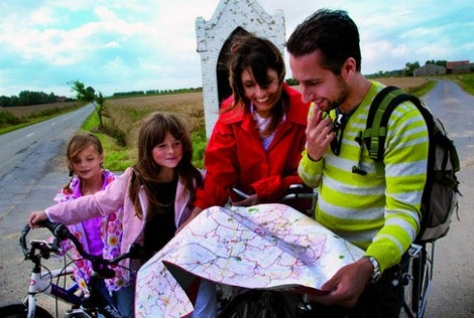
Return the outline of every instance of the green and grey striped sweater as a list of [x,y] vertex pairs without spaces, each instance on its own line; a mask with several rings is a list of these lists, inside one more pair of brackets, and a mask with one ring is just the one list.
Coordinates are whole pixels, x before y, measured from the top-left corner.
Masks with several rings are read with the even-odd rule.
[[[403,254],[415,238],[419,228],[421,198],[425,183],[428,152],[428,131],[422,115],[412,103],[406,102],[396,107],[389,120],[384,156],[385,178],[376,178],[374,161],[369,157],[366,147],[358,143],[356,137],[360,131],[365,129],[369,108],[374,96],[385,86],[373,81],[369,92],[349,119],[343,131],[342,142],[339,156],[334,155],[330,149],[320,161],[314,162],[309,159],[305,150],[298,169],[299,175],[308,186],[318,189],[319,195],[315,215],[317,221],[345,239],[365,250],[367,255],[375,257],[378,261],[382,270],[389,268],[399,262]],[[368,173],[364,176],[352,172],[352,167],[360,165],[361,169]],[[336,114],[332,110],[330,116],[334,119]],[[311,115],[314,106],[310,110]]]

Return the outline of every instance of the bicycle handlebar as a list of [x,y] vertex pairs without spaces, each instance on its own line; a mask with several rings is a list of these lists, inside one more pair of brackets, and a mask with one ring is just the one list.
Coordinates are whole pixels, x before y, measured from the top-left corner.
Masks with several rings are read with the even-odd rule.
[[[128,258],[137,258],[141,249],[140,245],[133,244],[128,253],[120,254],[117,258],[110,260],[104,259],[101,255],[97,256],[91,255],[84,250],[83,247],[79,241],[69,230],[64,224],[56,223],[47,220],[39,223],[37,225],[47,228],[52,233],[55,238],[55,240],[52,245],[44,245],[38,248],[44,253],[57,252],[60,242],[69,239],[74,245],[81,256],[85,259],[91,261],[93,270],[104,278],[112,278],[115,276],[115,272],[107,267],[111,265],[116,265],[121,261]],[[30,230],[29,225],[26,225],[21,232],[19,242],[26,260],[31,258],[31,253],[26,244],[26,237]]]

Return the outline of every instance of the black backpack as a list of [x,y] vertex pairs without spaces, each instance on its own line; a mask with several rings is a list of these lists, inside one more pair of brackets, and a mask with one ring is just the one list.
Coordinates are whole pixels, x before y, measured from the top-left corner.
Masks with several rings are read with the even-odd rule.
[[390,86],[383,89],[374,99],[370,108],[365,131],[361,132],[361,136],[369,152],[369,156],[375,161],[376,172],[378,177],[384,177],[384,167],[383,160],[384,148],[387,131],[387,125],[390,115],[396,106],[405,101],[411,101],[419,109],[425,120],[429,131],[429,153],[427,171],[427,181],[423,193],[421,209],[422,216],[420,232],[417,237],[417,242],[431,242],[446,235],[450,226],[452,214],[458,210],[459,182],[456,174],[460,169],[459,157],[455,146],[440,120],[431,113],[416,96],[411,95],[394,86]]

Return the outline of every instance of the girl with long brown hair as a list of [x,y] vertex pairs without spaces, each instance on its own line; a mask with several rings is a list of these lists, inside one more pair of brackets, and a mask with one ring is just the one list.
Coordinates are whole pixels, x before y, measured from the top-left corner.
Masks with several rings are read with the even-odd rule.
[[[138,141],[138,161],[104,190],[72,201],[52,206],[43,211],[32,212],[28,223],[33,227],[40,221],[48,219],[54,222],[69,224],[101,215],[105,216],[119,208],[124,209],[120,225],[123,229],[122,239],[117,245],[121,252],[127,252],[133,243],[140,244],[143,248],[142,258],[126,266],[136,270],[172,239],[178,227],[188,219],[193,208],[194,190],[202,184],[202,173],[191,163],[193,150],[190,137],[186,127],[176,115],[156,112],[144,119],[139,132]],[[126,276],[129,286],[120,290],[117,295],[119,307],[125,303],[128,311],[122,315],[133,316],[133,309],[135,278],[131,275]],[[215,316],[215,296],[210,295],[214,292],[204,288],[199,291],[198,298],[209,300],[209,302],[200,302],[204,309],[194,309],[193,316],[208,317]]]

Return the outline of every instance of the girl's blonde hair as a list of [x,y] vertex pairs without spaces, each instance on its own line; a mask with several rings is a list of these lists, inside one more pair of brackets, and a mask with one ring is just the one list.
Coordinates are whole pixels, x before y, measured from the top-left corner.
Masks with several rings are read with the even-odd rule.
[[152,156],[152,151],[155,146],[162,143],[165,139],[167,133],[170,133],[173,137],[181,142],[183,150],[183,155],[181,161],[175,169],[176,175],[184,185],[184,193],[179,195],[184,196],[187,192],[193,202],[194,198],[194,189],[202,184],[202,177],[200,172],[192,163],[193,150],[190,135],[182,121],[175,115],[170,113],[154,112],[147,116],[143,121],[140,128],[138,138],[138,161],[133,167],[133,171],[130,184],[129,195],[134,205],[135,210],[138,217],[143,218],[143,214],[138,195],[141,186],[144,187],[149,203],[147,215],[150,216],[155,212],[160,212],[163,206],[156,198],[153,194],[153,187],[156,187],[157,177],[162,167],[155,162]]

